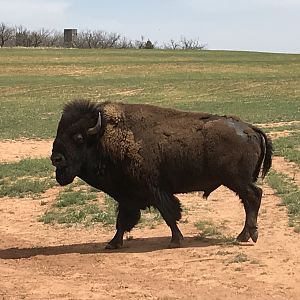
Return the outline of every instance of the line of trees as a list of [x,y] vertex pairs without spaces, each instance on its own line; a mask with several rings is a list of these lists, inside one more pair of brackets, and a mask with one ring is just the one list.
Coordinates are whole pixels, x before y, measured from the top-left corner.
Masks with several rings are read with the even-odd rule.
[[58,32],[59,31],[45,29],[43,28],[39,30],[29,30],[22,26],[18,26],[12,27],[2,22],[0,25],[0,47],[16,47],[14,46],[21,47],[62,47],[64,42],[64,38],[62,33]]
[[[142,35],[140,40],[131,40],[116,33],[112,33],[100,30],[86,30],[78,32],[77,36],[74,42],[74,47],[86,49],[89,48],[114,48],[125,49],[129,48],[144,49],[152,49],[156,48],[177,50],[179,49],[188,50],[201,50],[207,47],[197,39],[189,39],[182,37],[178,42],[172,39],[168,42],[161,45],[152,42],[148,39],[146,40]],[[39,30],[30,30],[22,26],[10,26],[2,22],[0,25],[0,47],[64,47],[64,33],[55,30],[51,30],[43,28]]]

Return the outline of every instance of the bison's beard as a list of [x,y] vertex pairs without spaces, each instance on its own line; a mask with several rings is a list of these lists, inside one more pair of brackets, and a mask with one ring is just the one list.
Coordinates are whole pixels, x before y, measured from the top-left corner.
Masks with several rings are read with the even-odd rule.
[[76,175],[72,172],[66,167],[64,168],[56,168],[56,179],[58,183],[62,186],[68,185],[68,184],[72,183]]

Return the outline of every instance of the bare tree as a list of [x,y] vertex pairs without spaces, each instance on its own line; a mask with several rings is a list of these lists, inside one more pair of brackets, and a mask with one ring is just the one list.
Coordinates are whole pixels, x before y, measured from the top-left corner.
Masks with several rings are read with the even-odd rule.
[[129,40],[125,37],[123,37],[118,40],[118,41],[115,45],[115,47],[121,49],[125,49],[134,48],[134,44],[133,44],[132,40]]
[[86,34],[86,40],[89,48],[99,48],[101,43],[103,42],[102,32],[100,31],[88,31]]
[[48,47],[63,47],[64,43],[64,36],[62,32],[60,32],[53,30],[48,36],[44,38],[43,45],[43,46]]
[[115,48],[116,45],[118,41],[121,37],[119,34],[115,33],[109,33],[105,32],[104,38],[104,42],[102,46],[102,48]]
[[80,48],[117,48],[118,42],[119,41],[121,37],[119,34],[115,33],[109,33],[105,31],[97,30],[93,31],[88,30],[81,32],[77,35],[77,39],[76,46]]
[[206,45],[200,43],[199,38],[195,39],[189,39],[183,36],[178,42],[172,39],[171,39],[169,43],[165,44],[164,44],[163,48],[165,49],[174,50],[182,49],[180,50],[202,50],[206,48]]
[[101,43],[101,39],[102,39],[98,32],[89,30],[85,30],[87,31],[80,32],[77,36],[76,46],[80,48],[99,48],[99,44]]
[[163,48],[165,49],[169,49],[174,50],[180,49],[180,47],[179,43],[172,39],[171,39],[169,43],[168,44],[164,44]]
[[18,26],[15,30],[15,37],[16,41],[15,44],[16,46],[29,47],[39,47],[43,46],[48,47],[58,46],[62,46],[63,42],[63,34],[53,30],[52,31],[44,28],[41,29],[36,31],[30,31],[22,26]]
[[31,46],[30,35],[30,31],[23,27],[23,26],[20,26],[16,27],[16,46],[26,47],[30,47]]
[[181,37],[180,44],[181,44],[181,48],[185,50],[203,50],[205,47],[205,45],[200,43],[199,40],[199,38],[195,39],[188,39],[185,37]]
[[14,28],[10,27],[6,24],[3,22],[1,23],[0,24],[0,46],[1,48],[4,47],[5,43],[8,41],[12,40],[15,34],[15,32]]
[[95,37],[95,33],[89,30],[82,32],[77,36],[77,43],[79,48],[97,48],[97,44],[99,43],[98,39]]
[[139,49],[145,48],[144,47],[145,44],[144,39],[145,39],[144,36],[143,37],[142,35],[140,40],[136,40],[135,43],[135,47]]
[[42,29],[35,31],[30,32],[29,37],[31,44],[31,46],[35,47],[39,47],[46,44],[47,37],[48,38],[52,33],[51,31],[43,28]]
[[77,37],[75,41],[74,42],[74,47],[81,48],[85,48],[85,44],[86,40],[85,32],[79,32],[77,35]]

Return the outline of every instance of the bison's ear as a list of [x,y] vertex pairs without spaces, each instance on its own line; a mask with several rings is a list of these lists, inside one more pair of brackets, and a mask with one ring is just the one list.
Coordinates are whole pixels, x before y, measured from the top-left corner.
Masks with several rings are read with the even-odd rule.
[[94,135],[100,132],[101,126],[101,114],[99,111],[98,118],[97,122],[95,126],[88,129],[87,134],[90,135]]

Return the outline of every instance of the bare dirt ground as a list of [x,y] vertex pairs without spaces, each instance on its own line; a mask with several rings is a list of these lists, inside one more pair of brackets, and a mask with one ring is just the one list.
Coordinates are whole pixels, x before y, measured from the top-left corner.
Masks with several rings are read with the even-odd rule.
[[266,128],[270,128],[286,126],[291,125],[299,125],[300,123],[300,121],[296,120],[294,121],[283,122],[271,123],[262,123],[256,124],[257,126]]
[[[211,220],[216,224],[224,224],[226,236],[236,236],[243,227],[244,211],[236,195],[224,188],[220,188],[211,195],[208,200],[203,200],[199,194],[178,195],[185,208],[180,227],[185,237],[182,248],[178,249],[166,249],[170,236],[169,228],[163,223],[153,228],[135,228],[131,234],[133,238],[126,241],[123,249],[116,251],[104,250],[105,243],[113,236],[113,229],[105,229],[100,225],[89,227],[77,226],[68,228],[61,226],[45,225],[37,220],[53,202],[59,190],[58,187],[49,190],[39,199],[26,199],[0,198],[0,299],[195,299],[300,299],[300,237],[288,225],[286,209],[279,205],[281,201],[264,182],[263,186],[264,194],[259,217],[259,239],[257,244],[226,245],[217,239],[198,240],[197,236],[198,232],[193,223],[202,220]],[[22,147],[15,141],[10,149],[8,140],[5,145],[0,143],[1,161],[13,161],[25,157],[37,157],[50,155],[51,142],[22,141]],[[274,158],[274,168],[296,179],[299,186],[299,168],[280,158]]]
[[25,158],[38,158],[50,156],[50,154],[52,147],[52,140],[21,140],[15,141],[9,140],[5,140],[0,142],[0,162],[9,162],[18,161]]

